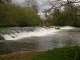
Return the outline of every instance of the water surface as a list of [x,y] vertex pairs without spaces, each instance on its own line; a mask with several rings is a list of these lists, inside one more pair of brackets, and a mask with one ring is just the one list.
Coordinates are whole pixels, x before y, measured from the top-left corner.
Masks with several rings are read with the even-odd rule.
[[5,28],[2,30],[5,30],[6,29],[7,33],[6,33],[3,31],[1,31],[2,36],[7,40],[2,41],[1,39],[0,44],[0,53],[6,53],[13,52],[28,51],[43,51],[55,48],[58,48],[66,46],[78,46],[76,45],[80,46],[80,28],[72,27],[59,27],[62,29],[58,30],[57,30],[53,28],[46,28],[36,27],[38,28],[31,27],[27,27],[19,28],[21,27],[18,27],[14,28]]

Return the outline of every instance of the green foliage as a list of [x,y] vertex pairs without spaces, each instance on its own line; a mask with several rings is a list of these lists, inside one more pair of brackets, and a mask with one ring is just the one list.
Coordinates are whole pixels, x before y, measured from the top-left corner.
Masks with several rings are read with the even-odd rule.
[[76,14],[74,16],[73,12],[69,11],[70,10],[65,10],[61,12],[59,9],[55,9],[51,15],[51,17],[49,17],[47,21],[49,21],[51,25],[55,25],[62,26],[66,25],[73,26],[80,26],[80,16],[75,16]]
[[4,16],[5,18],[5,13],[6,9],[5,11],[5,6],[1,4],[0,5],[0,26],[5,24],[3,24],[5,21]]
[[69,15],[71,15],[70,12],[65,11],[61,13],[55,20],[56,20],[55,25],[63,25],[61,26],[66,25],[72,25],[73,24],[72,17]]
[[80,47],[76,46],[74,47],[66,47],[60,48],[56,48],[52,50],[49,50],[40,54],[38,54],[34,56],[33,60],[80,60]]
[[[40,23],[38,22],[38,17],[32,9],[28,8],[27,10],[25,10],[25,14],[26,14],[25,18],[23,19],[23,21],[22,20],[19,21],[21,25],[25,25],[26,26],[26,25],[29,25],[29,26],[37,26]],[[22,23],[23,22],[23,23]]]
[[35,26],[39,25],[39,23],[38,19],[40,19],[38,15],[30,8],[23,8],[14,4],[10,4],[5,6],[6,5],[1,5],[0,3],[0,26],[3,26],[1,27],[6,26]]

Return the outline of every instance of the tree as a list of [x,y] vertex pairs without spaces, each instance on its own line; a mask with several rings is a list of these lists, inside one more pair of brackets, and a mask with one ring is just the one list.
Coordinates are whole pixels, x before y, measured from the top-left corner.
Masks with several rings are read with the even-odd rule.
[[11,3],[12,0],[0,0],[0,4],[4,4],[5,5],[9,3]]
[[32,8],[32,9],[37,15],[38,11],[38,5],[37,0],[24,0],[27,2],[25,3],[27,8]]
[[10,4],[6,6],[7,8],[7,9],[6,11],[5,5],[1,4],[0,7],[0,26],[38,26],[39,24],[40,17],[31,9],[33,8],[27,8],[19,6],[14,4]]
[[25,18],[21,20],[21,18],[19,22],[21,24],[19,25],[26,26],[38,26],[39,24],[39,22],[38,17],[39,19],[38,15],[36,15],[34,11],[30,8],[29,8],[25,10],[24,9],[25,14]]
[[51,25],[62,25],[62,21],[61,23],[59,18],[58,20],[59,16],[60,18],[61,12],[60,10],[56,8],[56,9],[53,10],[53,11],[49,16],[47,20],[49,22],[50,22]]
[[[49,21],[49,20],[54,22],[54,24],[57,24],[57,23],[59,24],[59,23],[61,23],[61,25],[73,25],[73,26],[80,26],[80,21],[79,20],[80,20],[79,16],[80,17],[80,6],[79,3],[80,3],[80,1],[77,0],[67,0],[67,1],[63,1],[63,0],[47,0],[46,4],[48,4],[50,7],[49,9],[46,10],[44,10],[45,15],[47,18],[46,18]],[[54,13],[58,13],[58,9],[60,10],[61,14],[59,15],[58,14],[54,14]],[[64,7],[62,12],[62,7]],[[66,24],[70,22],[71,24]],[[57,9],[56,11],[55,9]],[[58,15],[57,17],[56,15]],[[66,20],[64,18],[66,18]],[[67,19],[67,18],[69,18],[69,19]],[[63,22],[65,23],[63,24]],[[51,12],[54,11],[54,12]],[[51,13],[49,14],[49,13]],[[71,16],[69,17],[69,16]],[[73,18],[71,19],[71,18]],[[66,20],[68,20],[66,21]],[[65,14],[66,14],[66,15]],[[68,17],[67,16],[68,16]],[[67,18],[66,17],[67,17]],[[70,20],[70,21],[69,21]]]
[[79,10],[78,6],[80,5],[77,6],[75,3],[79,3],[80,1],[73,0],[71,1],[67,0],[67,3],[65,5],[65,10],[70,11],[71,12],[71,16],[74,24],[74,26],[80,26],[79,23],[78,17],[79,15],[78,16]]

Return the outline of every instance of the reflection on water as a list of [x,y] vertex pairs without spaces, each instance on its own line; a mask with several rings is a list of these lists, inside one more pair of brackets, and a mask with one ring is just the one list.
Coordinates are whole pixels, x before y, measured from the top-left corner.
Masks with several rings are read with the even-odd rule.
[[76,45],[80,46],[80,28],[76,28],[72,29],[60,29],[63,31],[59,31],[54,34],[43,36],[34,36],[30,38],[26,38],[18,40],[13,41],[9,40],[8,42],[8,40],[2,41],[0,41],[0,53],[7,53],[11,52],[26,51],[37,51],[35,50],[42,51],[40,50],[44,51],[50,49],[62,47],[67,46],[76,46]]

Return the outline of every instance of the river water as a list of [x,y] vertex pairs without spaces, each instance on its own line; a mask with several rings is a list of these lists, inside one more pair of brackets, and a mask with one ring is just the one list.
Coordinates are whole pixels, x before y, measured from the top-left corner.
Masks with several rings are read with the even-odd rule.
[[63,27],[60,27],[60,29],[49,28],[45,27],[46,28],[38,27],[12,27],[4,28],[0,28],[0,34],[6,39],[4,40],[0,40],[0,54],[8,53],[13,52],[28,51],[45,51],[50,49],[63,47],[66,46],[80,46],[80,28],[73,27],[67,26]]

